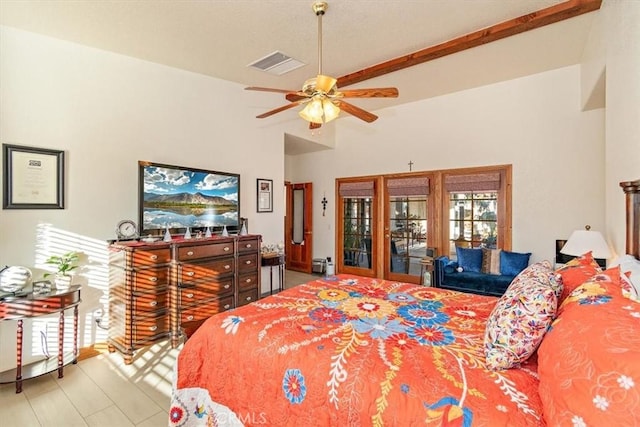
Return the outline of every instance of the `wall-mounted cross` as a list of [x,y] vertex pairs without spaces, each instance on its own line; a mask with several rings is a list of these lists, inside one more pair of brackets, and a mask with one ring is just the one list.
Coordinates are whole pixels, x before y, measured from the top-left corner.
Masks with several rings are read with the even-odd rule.
[[409,164],[408,162],[409,168],[409,170],[412,171],[412,167],[414,163],[410,160]]

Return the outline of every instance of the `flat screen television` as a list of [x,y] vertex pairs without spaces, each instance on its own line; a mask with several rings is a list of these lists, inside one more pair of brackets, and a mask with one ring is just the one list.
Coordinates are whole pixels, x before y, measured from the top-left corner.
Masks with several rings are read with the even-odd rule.
[[186,228],[190,227],[192,232],[203,230],[210,226],[212,233],[226,225],[229,231],[238,230],[240,223],[240,175],[231,173],[162,164],[139,160],[139,220],[141,236],[161,235],[168,226],[172,234],[185,232]]

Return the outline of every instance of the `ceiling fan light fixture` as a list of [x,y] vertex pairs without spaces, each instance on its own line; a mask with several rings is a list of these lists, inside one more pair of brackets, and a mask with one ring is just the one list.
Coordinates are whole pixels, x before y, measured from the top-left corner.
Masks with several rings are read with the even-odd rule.
[[324,98],[320,96],[314,96],[312,100],[299,112],[300,117],[309,122],[319,124],[327,123],[337,118],[341,110],[327,98]]

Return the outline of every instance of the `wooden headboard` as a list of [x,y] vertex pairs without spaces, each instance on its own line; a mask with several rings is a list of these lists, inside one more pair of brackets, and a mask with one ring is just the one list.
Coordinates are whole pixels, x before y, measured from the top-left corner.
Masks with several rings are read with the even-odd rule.
[[621,182],[620,185],[625,193],[626,203],[626,253],[632,255],[638,259],[640,259],[640,180],[631,181]]

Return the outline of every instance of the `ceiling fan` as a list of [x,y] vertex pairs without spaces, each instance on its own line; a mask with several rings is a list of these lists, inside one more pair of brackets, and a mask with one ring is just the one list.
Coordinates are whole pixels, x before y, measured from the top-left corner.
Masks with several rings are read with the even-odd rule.
[[312,4],[312,9],[318,18],[318,75],[305,81],[301,91],[259,87],[246,87],[247,90],[284,93],[286,98],[290,103],[256,116],[258,118],[264,118],[300,105],[307,104],[298,114],[305,120],[309,122],[309,129],[317,129],[323,124],[337,118],[340,112],[344,111],[366,122],[372,122],[376,120],[377,116],[350,103],[345,101],[344,98],[398,97],[398,89],[393,87],[383,88],[355,89],[347,90],[338,90],[337,79],[322,73],[322,17],[328,8],[328,4],[323,1],[317,1]]

